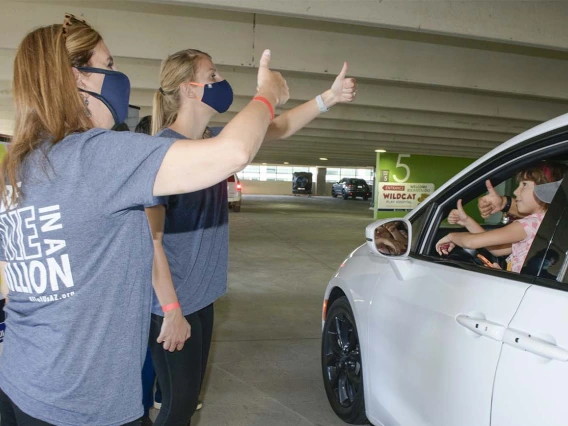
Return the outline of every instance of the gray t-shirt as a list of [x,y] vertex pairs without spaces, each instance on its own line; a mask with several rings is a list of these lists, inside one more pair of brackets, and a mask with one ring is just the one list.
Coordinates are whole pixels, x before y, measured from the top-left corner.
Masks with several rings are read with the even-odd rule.
[[[227,181],[223,181],[209,188],[190,193],[166,197],[163,201],[166,206],[166,217],[163,244],[170,268],[175,289],[184,315],[189,315],[209,305],[226,292],[227,284],[228,252],[229,235]],[[170,129],[163,129],[157,136],[177,139],[186,138]],[[157,315],[164,315],[157,298],[154,293],[152,312]]]
[[24,197],[17,206],[0,210],[0,259],[7,262],[6,275],[10,291],[7,312],[5,342],[0,364],[0,387],[25,413],[52,424],[67,426],[116,426],[133,421],[143,414],[140,375],[148,340],[152,288],[151,279],[153,248],[148,222],[142,206],[151,204],[155,178],[164,156],[173,141],[132,133],[93,129],[83,133],[72,134],[51,148],[45,143],[47,161],[40,150],[30,154],[23,166],[25,182],[22,186]]

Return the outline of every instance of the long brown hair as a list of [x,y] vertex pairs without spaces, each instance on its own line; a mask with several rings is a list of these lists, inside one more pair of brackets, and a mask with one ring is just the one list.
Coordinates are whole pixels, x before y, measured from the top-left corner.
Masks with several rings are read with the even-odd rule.
[[[21,167],[27,155],[39,148],[47,139],[54,145],[70,134],[76,132],[83,132],[94,127],[86,113],[84,104],[78,92],[75,78],[71,66],[75,67],[87,65],[97,45],[103,38],[87,23],[67,14],[64,25],[51,25],[34,30],[27,35],[18,47],[15,59],[13,85],[15,116],[14,134],[7,152],[0,166],[0,192],[5,206],[14,205],[23,194],[17,183],[23,179]],[[8,185],[12,185],[12,191],[6,191]]]
[[[181,106],[180,91],[180,84],[196,79],[195,78],[200,60],[205,57],[211,59],[210,55],[204,52],[194,49],[187,49],[175,53],[166,58],[162,63],[160,74],[160,87],[155,93],[153,102],[152,125],[152,134],[155,134],[162,129],[171,125],[176,121],[178,112]],[[204,136],[208,136],[209,129],[207,129]]]

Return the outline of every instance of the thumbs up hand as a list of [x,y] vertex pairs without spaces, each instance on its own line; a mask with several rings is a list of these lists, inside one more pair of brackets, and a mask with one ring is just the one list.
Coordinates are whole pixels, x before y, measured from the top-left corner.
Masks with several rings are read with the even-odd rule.
[[482,217],[485,218],[489,217],[492,214],[499,212],[504,206],[503,198],[497,193],[489,179],[486,182],[486,186],[488,194],[478,199],[478,207]]
[[451,224],[457,224],[462,226],[466,226],[467,221],[469,217],[463,208],[462,201],[460,198],[457,203],[457,209],[453,209],[450,213],[448,217],[448,222]]
[[330,90],[332,97],[330,104],[325,106],[329,107],[334,104],[339,103],[346,103],[351,102],[355,99],[356,95],[357,85],[355,78],[350,78],[346,77],[347,72],[348,68],[347,62],[344,62],[342,69],[336,78]]
[[270,66],[271,53],[270,50],[266,49],[261,56],[257,78],[257,86],[258,94],[267,98],[276,106],[280,106],[286,103],[289,98],[289,90],[286,81],[279,72],[271,71]]

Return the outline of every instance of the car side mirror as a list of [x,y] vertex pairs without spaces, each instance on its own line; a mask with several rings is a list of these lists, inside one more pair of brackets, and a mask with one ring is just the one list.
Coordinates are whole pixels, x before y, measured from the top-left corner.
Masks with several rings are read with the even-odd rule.
[[371,251],[379,256],[391,258],[396,257],[402,258],[408,256],[410,252],[410,243],[412,239],[412,229],[409,221],[405,219],[385,219],[373,223],[367,226],[366,231],[366,238],[367,244]]

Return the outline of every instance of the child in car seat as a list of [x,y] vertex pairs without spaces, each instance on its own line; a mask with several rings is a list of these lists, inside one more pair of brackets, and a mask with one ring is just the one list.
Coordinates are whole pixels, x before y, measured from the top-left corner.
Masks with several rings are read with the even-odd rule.
[[[462,201],[458,200],[457,209],[452,210],[447,218],[450,223],[465,226],[469,232],[454,232],[447,235],[438,241],[436,245],[436,251],[441,255],[447,255],[457,246],[469,249],[487,248],[491,253],[497,256],[508,255],[507,262],[507,271],[520,272],[531,245],[537,233],[546,211],[562,181],[565,170],[565,165],[544,162],[517,173],[518,188],[514,192],[518,210],[523,217],[501,228],[487,231],[466,214],[462,206]],[[494,267],[499,267],[495,263]]]

